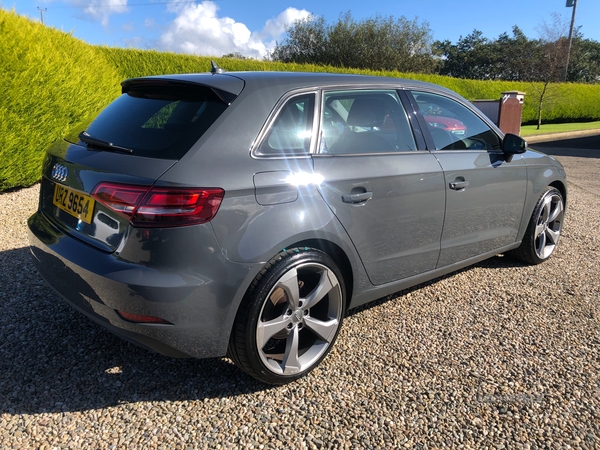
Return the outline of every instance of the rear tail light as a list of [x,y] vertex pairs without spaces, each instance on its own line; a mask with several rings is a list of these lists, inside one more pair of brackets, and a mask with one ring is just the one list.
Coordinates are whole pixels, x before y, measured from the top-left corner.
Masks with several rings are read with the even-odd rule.
[[216,188],[177,188],[138,186],[113,183],[99,183],[92,192],[93,197],[115,212],[129,219],[132,225],[140,227],[171,227],[198,224],[210,221],[216,214],[223,198],[224,190]]
[[120,213],[130,219],[136,207],[144,196],[149,191],[150,186],[136,186],[120,184],[106,183],[99,183],[92,192],[92,196],[97,200],[101,202],[114,211]]

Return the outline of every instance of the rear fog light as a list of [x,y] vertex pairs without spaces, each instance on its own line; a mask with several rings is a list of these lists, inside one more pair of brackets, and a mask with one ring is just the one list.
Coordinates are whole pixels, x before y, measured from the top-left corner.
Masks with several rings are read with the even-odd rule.
[[156,317],[148,316],[133,314],[122,311],[117,310],[117,313],[124,319],[131,322],[139,323],[156,324],[160,324],[173,325],[172,323],[160,318]]

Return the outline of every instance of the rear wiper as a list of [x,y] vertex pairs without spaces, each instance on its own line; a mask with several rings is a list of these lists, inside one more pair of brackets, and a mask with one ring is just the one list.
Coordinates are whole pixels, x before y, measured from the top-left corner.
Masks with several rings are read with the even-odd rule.
[[127,148],[118,146],[108,141],[103,140],[90,136],[86,131],[82,131],[78,136],[80,140],[96,147],[100,147],[101,149],[105,149],[111,151],[118,151],[125,152],[130,154],[134,153],[132,149]]

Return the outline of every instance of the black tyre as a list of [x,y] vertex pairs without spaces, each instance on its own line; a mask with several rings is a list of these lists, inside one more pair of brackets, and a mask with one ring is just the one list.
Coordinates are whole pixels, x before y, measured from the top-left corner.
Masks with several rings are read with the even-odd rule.
[[341,327],[346,306],[345,289],[341,272],[332,259],[322,251],[310,248],[294,248],[282,252],[268,262],[253,282],[237,314],[229,344],[228,353],[236,365],[254,378],[269,384],[284,384],[304,376],[318,365],[331,349]]
[[564,216],[564,200],[559,190],[552,187],[548,187],[543,194],[536,205],[521,244],[517,249],[512,251],[511,255],[524,262],[531,264],[539,264],[547,260],[554,251],[560,237]]

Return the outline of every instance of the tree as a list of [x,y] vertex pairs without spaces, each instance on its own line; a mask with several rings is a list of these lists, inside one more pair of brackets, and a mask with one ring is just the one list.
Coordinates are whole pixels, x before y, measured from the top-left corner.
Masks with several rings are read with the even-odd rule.
[[327,25],[324,18],[320,17],[310,16],[310,17],[296,21],[291,25],[286,28],[287,36],[282,44],[277,43],[275,48],[270,56],[273,61],[287,62],[294,62],[300,64],[327,63],[321,61],[330,59],[329,50],[327,43]]
[[236,59],[243,60],[252,59],[254,58],[244,56],[244,55],[239,52],[232,52],[234,53],[229,53],[222,56],[222,58]]
[[298,21],[286,28],[287,35],[283,42],[277,44],[271,56],[274,61],[329,65],[337,67],[349,67],[376,70],[395,70],[409,72],[432,73],[436,67],[436,62],[431,52],[432,34],[427,22],[419,23],[416,17],[412,22],[404,17],[398,18],[378,15],[356,22],[348,12],[339,16],[337,22],[329,24],[321,17],[312,16],[306,19]]
[[579,29],[577,29],[573,38],[570,60],[567,77],[567,81],[573,82],[596,83],[600,83],[600,42],[588,39],[583,39],[579,32]]
[[[554,14],[551,23],[544,22],[537,28],[540,38],[536,39],[529,39],[518,26],[513,26],[511,35],[505,32],[493,41],[484,37],[481,31],[475,30],[465,37],[461,36],[455,45],[448,40],[434,42],[432,49],[439,62],[439,74],[460,78],[489,80],[524,81],[530,82],[537,81],[544,82],[549,77],[555,79],[551,72],[565,63],[567,23],[558,14]],[[600,42],[584,39],[579,26],[574,31],[567,82],[600,83]]]
[[[566,33],[568,26],[565,20],[557,13],[553,13],[551,24],[544,21],[538,26],[537,30],[540,36],[540,40],[541,56],[535,59],[530,80],[525,81],[532,81],[531,86],[537,97],[538,107],[538,121],[537,130],[541,125],[544,102],[551,100],[555,94],[550,87],[550,83],[556,83],[560,81],[562,72],[566,62],[568,45],[568,40],[566,37]],[[541,84],[534,83],[534,81],[540,82]]]
[[441,42],[437,40],[434,44],[434,52],[444,60],[443,64],[440,70],[440,74],[458,78],[475,79],[491,79],[491,74],[492,60],[491,43],[488,39],[483,37],[483,33],[476,29],[473,32],[465,37],[461,36],[455,46],[448,40]]
[[501,34],[493,44],[495,58],[494,62],[495,66],[493,70],[496,79],[510,81],[521,81],[534,78],[536,73],[535,65],[541,54],[540,44],[539,40],[532,40],[526,37],[520,28],[515,25],[512,30],[512,37],[505,33]]
[[[529,98],[536,102],[538,107],[537,122],[540,128],[544,106],[557,94],[554,83],[559,83],[566,60],[568,43],[566,36],[569,23],[558,14],[554,13],[550,22],[543,21],[537,28],[539,39],[530,39],[515,25],[512,30],[512,36],[505,32],[495,40],[486,39],[478,29],[465,37],[461,36],[456,44],[447,41],[436,41],[433,45],[433,52],[438,57],[440,74],[469,79],[519,81],[528,82],[530,87],[528,90]],[[584,39],[578,27],[574,33],[571,57],[567,80],[573,82],[600,83],[600,42]]]
[[448,40],[434,42],[434,51],[442,60],[440,70],[441,74],[459,78],[518,81],[530,76],[533,70],[532,64],[539,50],[539,41],[529,40],[518,27],[514,25],[512,36],[505,32],[495,40],[490,40],[484,37],[481,31],[475,30],[464,38],[461,36],[455,45]]

